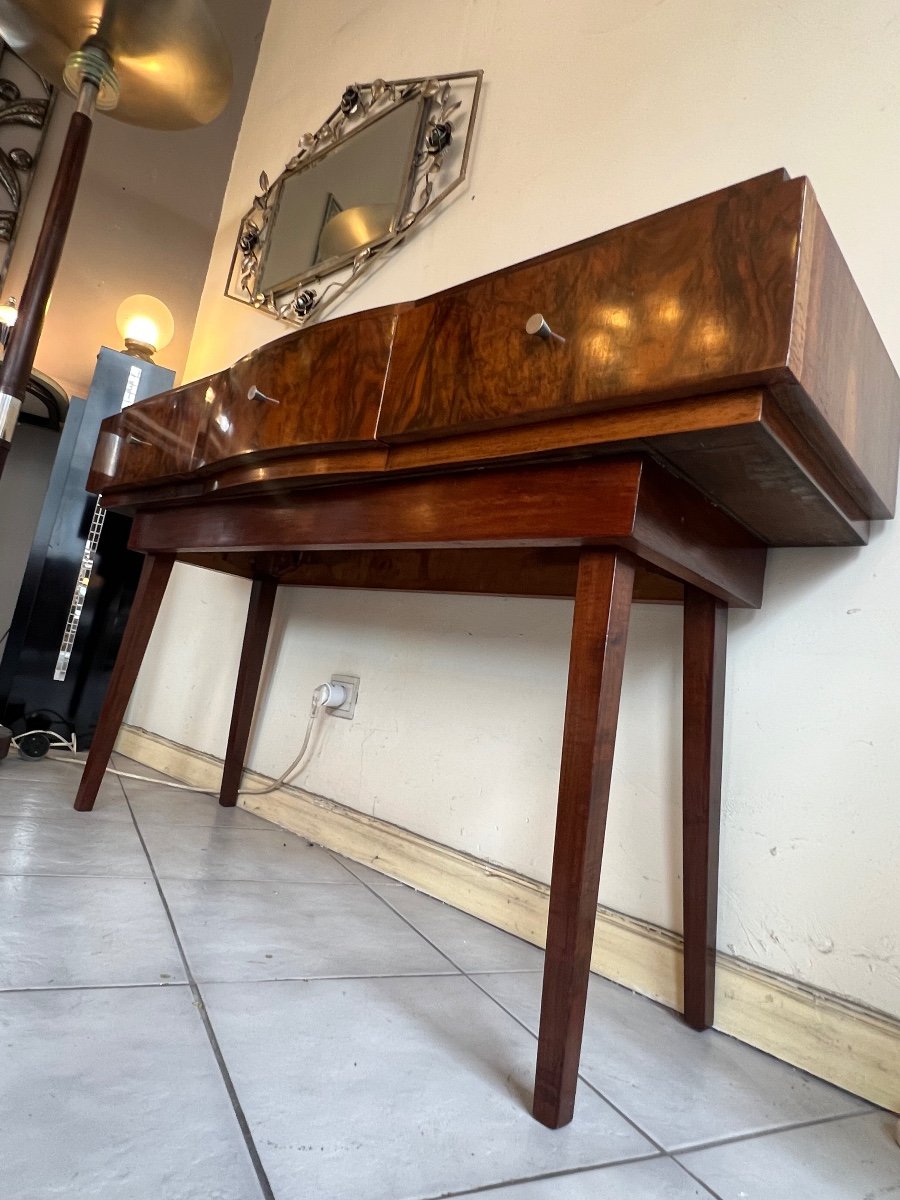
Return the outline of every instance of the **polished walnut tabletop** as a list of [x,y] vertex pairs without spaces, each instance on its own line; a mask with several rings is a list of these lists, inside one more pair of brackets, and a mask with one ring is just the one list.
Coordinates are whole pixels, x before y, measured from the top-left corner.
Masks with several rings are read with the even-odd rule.
[[[114,505],[132,507],[154,498],[189,498],[267,487],[301,487],[366,477],[437,471],[548,457],[563,459],[641,451],[680,475],[770,545],[862,544],[870,521],[893,515],[900,439],[900,381],[807,181],[775,171],[415,302],[359,313],[287,334],[218,373],[126,410],[105,423],[90,484]],[[561,340],[526,333],[529,318],[538,312]]]

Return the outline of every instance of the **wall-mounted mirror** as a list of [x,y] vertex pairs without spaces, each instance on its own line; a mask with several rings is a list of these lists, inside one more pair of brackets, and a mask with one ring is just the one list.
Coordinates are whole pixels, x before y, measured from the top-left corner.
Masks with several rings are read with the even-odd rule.
[[346,89],[338,106],[316,133],[303,135],[296,153],[273,184],[263,172],[260,178],[261,191],[241,223],[226,294],[300,325],[319,315],[384,254],[412,232],[465,178],[483,72],[478,71],[446,76],[352,85]]

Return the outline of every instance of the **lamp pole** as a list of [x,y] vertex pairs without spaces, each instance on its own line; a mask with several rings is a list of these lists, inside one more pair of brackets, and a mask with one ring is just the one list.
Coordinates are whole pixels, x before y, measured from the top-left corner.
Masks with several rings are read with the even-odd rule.
[[[130,123],[158,129],[185,129],[209,122],[224,108],[231,86],[231,58],[204,0],[105,0],[98,6],[97,0],[0,0],[0,37],[38,73],[68,87],[77,98],[48,205],[0,373],[0,474],[3,468],[34,364],[48,303],[69,228],[96,110],[120,108],[114,115]],[[70,54],[67,47],[82,46]]]
[[99,84],[85,76],[81,86],[76,109],[71,118],[58,169],[20,304],[18,320],[12,328],[0,372],[0,474],[3,467],[34,364],[47,307],[69,227],[92,128]]

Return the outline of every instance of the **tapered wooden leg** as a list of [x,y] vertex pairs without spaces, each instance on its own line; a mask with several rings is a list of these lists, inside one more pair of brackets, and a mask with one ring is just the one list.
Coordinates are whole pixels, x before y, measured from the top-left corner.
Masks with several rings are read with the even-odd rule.
[[169,555],[146,556],[124,634],[74,805],[76,810],[86,812],[92,809],[113,749],[154,625],[174,563],[174,557]]
[[239,668],[219,801],[221,806],[236,806],[239,787],[244,768],[247,747],[278,584],[273,579],[253,580]]
[[634,579],[634,564],[614,550],[590,549],[582,553],[579,566],[571,647],[541,1014],[533,1112],[536,1119],[553,1129],[572,1120],[582,1037],[626,641]]
[[727,607],[722,601],[686,584],[684,602],[683,789],[684,1017],[691,1027],[700,1031],[711,1026],[714,1019],[718,870],[727,620]]

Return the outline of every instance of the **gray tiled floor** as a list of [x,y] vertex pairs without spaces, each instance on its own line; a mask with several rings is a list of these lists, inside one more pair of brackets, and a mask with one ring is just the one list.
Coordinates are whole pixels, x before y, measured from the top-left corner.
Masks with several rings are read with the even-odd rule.
[[223,811],[209,798],[109,776],[93,816],[71,811],[78,770],[58,763],[0,763],[0,1173],[4,1195],[29,1200],[68,1196],[179,1200],[430,1200],[449,1194],[503,1200],[866,1200],[900,1193],[900,1155],[886,1114],[725,1036],[691,1033],[668,1011],[599,979],[592,980],[576,1121],[552,1133],[529,1118],[542,956],[535,948],[243,813]]

